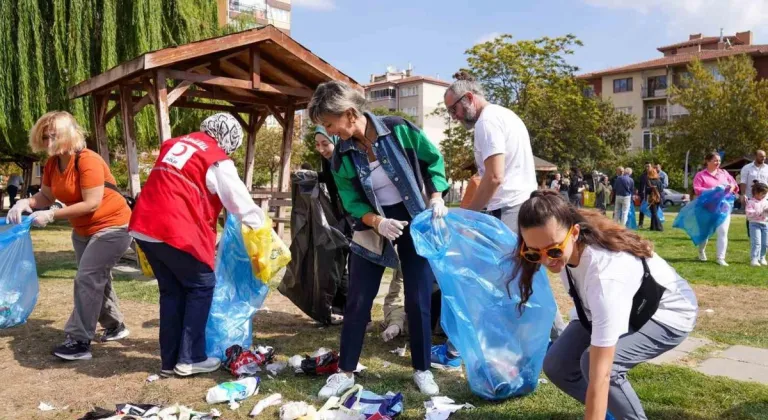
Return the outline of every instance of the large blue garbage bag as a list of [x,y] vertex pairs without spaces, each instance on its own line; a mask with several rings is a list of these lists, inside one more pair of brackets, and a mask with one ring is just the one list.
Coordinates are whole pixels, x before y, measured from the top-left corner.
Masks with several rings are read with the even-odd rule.
[[501,400],[530,393],[536,389],[556,310],[556,306],[547,276],[542,269],[535,275],[533,285],[534,292],[521,315],[517,306],[520,301],[518,280],[506,285],[512,275],[514,264],[513,254],[519,238],[499,220],[486,214],[458,209],[452,209],[444,219],[433,222],[429,211],[421,214],[413,220],[411,231],[417,252],[429,261],[442,292],[441,326],[451,341],[461,353],[470,387],[475,394],[490,400]]
[[[641,211],[645,216],[650,218],[651,217],[651,213],[650,206],[647,201],[648,200],[643,200],[641,204]],[[660,205],[657,208],[657,216],[661,223],[665,223],[665,219],[663,211]]]
[[732,211],[735,198],[734,194],[726,191],[724,186],[719,186],[715,188],[705,191],[690,203],[681,209],[674,222],[673,227],[682,229],[687,233],[695,245],[698,246],[706,241],[726,219]]
[[212,303],[206,327],[206,352],[209,357],[225,358],[225,349],[236,344],[248,349],[252,343],[252,318],[261,306],[268,293],[268,286],[253,274],[251,261],[246,252],[241,231],[241,225],[234,216],[229,214],[219,246],[215,268],[216,284]]
[[636,212],[634,202],[634,200],[630,200],[630,208],[628,214],[627,221],[625,226],[630,229],[637,230],[638,226],[636,216]]
[[0,221],[0,328],[7,328],[25,323],[36,304],[39,290],[38,285],[38,279],[30,232],[32,220],[25,217],[20,225],[7,224],[4,216]]

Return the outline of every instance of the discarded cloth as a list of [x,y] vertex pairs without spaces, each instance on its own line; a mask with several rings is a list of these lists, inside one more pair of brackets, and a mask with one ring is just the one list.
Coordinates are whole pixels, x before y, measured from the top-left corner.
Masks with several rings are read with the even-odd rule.
[[20,224],[8,224],[3,216],[0,220],[0,329],[11,327],[25,323],[36,304],[39,290],[35,259],[33,251],[30,230],[32,219],[25,216]]
[[304,360],[301,363],[301,369],[303,373],[311,375],[323,375],[336,373],[338,370],[339,357],[337,353],[332,351],[330,351],[314,357],[306,356]]
[[282,402],[282,397],[280,393],[275,393],[259,401],[254,407],[250,413],[250,416],[254,417],[260,414],[267,408],[271,406],[280,405]]
[[452,414],[462,409],[474,409],[475,407],[469,403],[461,404],[456,404],[454,400],[444,396],[436,396],[431,397],[430,401],[424,402],[424,406],[426,410],[425,420],[446,420]]
[[453,208],[444,219],[432,219],[430,210],[423,212],[413,220],[411,232],[417,253],[429,261],[442,292],[441,325],[451,342],[460,352],[472,392],[488,400],[501,400],[530,393],[536,388],[550,337],[549,333],[555,317],[556,306],[546,273],[541,269],[533,276],[533,292],[521,313],[518,309],[519,297],[519,277],[512,277],[518,260],[515,252],[519,237],[497,218],[482,213]]
[[724,186],[718,186],[718,187],[705,191],[688,204],[681,209],[674,221],[673,227],[684,230],[688,235],[696,246],[700,245],[713,235],[718,227],[725,221],[732,211],[735,199],[734,194],[727,192]]
[[223,364],[224,368],[236,377],[240,377],[246,375],[254,375],[261,371],[261,367],[271,361],[274,356],[274,349],[271,347],[266,347],[260,346],[256,352],[249,350],[244,350],[240,345],[233,345],[225,351],[226,358]]
[[394,417],[402,413],[403,409],[403,397],[401,393],[396,394],[389,392],[383,396],[374,393],[363,389],[361,385],[356,385],[341,397],[341,404],[348,409],[353,410],[362,414],[368,419],[377,414],[380,416]]
[[225,382],[217,385],[208,390],[206,396],[206,403],[211,404],[238,401],[243,400],[255,394],[258,389],[260,381],[259,377],[248,377],[237,381]]
[[291,402],[287,403],[280,408],[280,420],[294,420],[299,419],[305,416],[312,418],[316,418],[317,412],[313,405],[308,405],[306,402],[301,401],[297,402]]

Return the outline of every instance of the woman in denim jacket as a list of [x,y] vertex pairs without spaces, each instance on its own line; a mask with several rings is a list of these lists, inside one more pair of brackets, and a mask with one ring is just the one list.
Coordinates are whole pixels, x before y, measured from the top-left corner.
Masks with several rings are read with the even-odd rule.
[[[430,313],[432,286],[435,280],[428,261],[416,254],[408,223],[420,213],[430,208],[435,218],[442,218],[448,212],[441,195],[449,188],[442,155],[418,127],[399,117],[379,117],[364,111],[366,100],[362,93],[341,82],[332,81],[319,85],[308,107],[309,119],[325,128],[329,135],[338,135],[341,141],[332,157],[331,168],[344,208],[354,218],[354,231],[351,246],[349,287],[340,350],[339,373],[330,376],[318,396],[325,398],[341,394],[355,385],[353,372],[357,367],[371,310],[385,267],[396,268],[400,261],[404,275],[405,297],[415,382],[423,394],[438,395],[439,389],[430,371],[431,331]],[[394,249],[395,243],[398,247],[398,254]]]

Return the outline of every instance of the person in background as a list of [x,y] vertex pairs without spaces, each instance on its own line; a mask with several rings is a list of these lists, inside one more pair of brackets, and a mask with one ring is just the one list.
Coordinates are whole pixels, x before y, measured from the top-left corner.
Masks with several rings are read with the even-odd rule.
[[569,191],[568,189],[569,199],[570,203],[579,208],[583,207],[583,193],[586,189],[586,184],[583,177],[580,169],[573,168],[571,173],[570,180]]
[[555,173],[554,178],[551,183],[549,188],[553,190],[558,191],[560,190],[561,177],[560,173]]
[[[649,170],[652,168],[652,164],[646,161],[643,172],[640,176],[636,184],[637,186],[637,194],[641,202],[647,196],[648,174]],[[643,228],[645,216],[643,212],[639,212],[638,221],[638,229]],[[636,207],[639,209],[640,204],[636,203]]]
[[[616,179],[624,174],[624,168],[620,166],[616,168],[615,175],[610,178],[609,183],[612,189],[610,199],[610,203],[615,205],[615,194],[613,190],[613,185],[614,187]],[[615,221],[615,217],[614,215],[614,219]]]
[[622,226],[626,225],[631,205],[632,196],[635,189],[632,177],[632,169],[628,167],[623,170],[623,174],[615,179],[613,185],[613,194],[615,198],[615,203],[613,219]]
[[566,177],[562,178],[560,183],[559,190],[560,195],[567,201],[569,201],[569,196],[570,182],[571,182],[570,178]]
[[606,205],[610,198],[610,189],[608,185],[607,177],[601,176],[595,188],[596,197],[595,198],[595,206],[604,216],[606,213]]
[[751,195],[746,204],[746,215],[749,222],[751,249],[751,266],[764,266],[768,265],[768,261],[766,261],[766,250],[768,247],[768,200],[765,199],[768,192],[768,185],[754,180],[751,190]]
[[[755,181],[765,184],[768,184],[768,163],[765,162],[766,158],[766,152],[763,150],[757,150],[755,154],[755,158],[753,162],[744,166],[741,170],[740,175],[739,189],[741,193],[740,200],[743,208],[748,200],[748,199],[752,197],[751,191],[752,193],[751,187]],[[749,222],[747,219],[747,233],[750,237],[751,233],[749,227]]]
[[660,205],[662,209],[666,200],[666,191],[669,187],[669,178],[667,173],[662,170],[662,164],[656,164],[655,167],[662,185],[661,186],[662,188],[660,192],[661,196],[661,201]]
[[9,197],[10,204],[9,202],[10,207],[13,207],[16,203],[16,198],[19,191],[20,191],[23,184],[23,180],[21,176],[17,173],[12,173],[7,182],[6,191]]
[[341,143],[332,156],[331,168],[345,209],[355,220],[355,231],[351,245],[349,289],[340,346],[339,372],[330,376],[318,395],[324,399],[342,394],[355,385],[354,372],[357,368],[373,303],[378,291],[385,267],[396,268],[399,264],[403,271],[406,309],[415,383],[423,394],[438,395],[439,389],[430,370],[431,316],[431,297],[435,278],[428,261],[416,253],[409,224],[419,214],[431,208],[433,220],[444,218],[448,211],[442,197],[450,186],[446,178],[443,158],[439,151],[418,127],[399,117],[381,117],[365,111],[367,102],[363,94],[342,82],[331,81],[318,85],[308,106],[308,115],[313,122],[323,126],[329,135],[338,135]]
[[[64,328],[65,341],[52,351],[55,356],[65,360],[88,360],[92,358],[91,343],[95,338],[97,323],[105,328],[99,340],[103,342],[119,340],[129,335],[112,283],[111,269],[130,246],[131,240],[127,230],[131,211],[124,197],[117,191],[116,182],[108,166],[99,154],[86,148],[85,134],[71,114],[60,110],[44,114],[30,130],[29,147],[35,152],[46,152],[49,156],[44,167],[41,190],[28,199],[18,200],[8,214],[8,223],[20,223],[23,212],[32,212],[32,208],[50,208],[30,214],[36,227],[44,227],[55,220],[68,220],[73,228],[72,239],[77,265],[77,273],[74,280],[74,308]],[[56,200],[62,201],[67,207],[52,206]]]
[[663,198],[663,185],[655,168],[649,168],[647,175],[646,195],[645,199],[648,203],[651,215],[651,220],[650,231],[663,231],[663,225],[658,216],[658,211],[661,205]]
[[[697,196],[706,191],[720,186],[725,185],[726,191],[735,194],[739,193],[739,188],[734,178],[726,171],[720,168],[721,161],[720,154],[714,151],[707,154],[705,158],[705,168],[696,174],[693,181],[694,192]],[[730,213],[723,223],[716,229],[717,237],[716,249],[717,251],[716,260],[719,265],[724,266],[728,266],[726,259],[726,255],[728,243],[728,233],[731,220]],[[699,261],[707,261],[706,248],[708,241],[704,241],[699,247]]]
[[641,402],[628,379],[627,373],[637,365],[651,360],[680,345],[694,328],[698,311],[697,299],[690,286],[667,261],[655,253],[650,241],[591,210],[575,208],[550,191],[535,192],[522,207],[519,221],[522,240],[515,254],[519,256],[519,270],[511,279],[519,278],[522,309],[533,292],[533,275],[543,266],[550,272],[559,274],[563,285],[571,294],[578,316],[548,350],[543,363],[543,371],[556,387],[585,405],[585,420],[604,420],[608,411],[617,419],[647,419]]
[[129,227],[130,232],[144,253],[156,276],[160,293],[160,330],[161,376],[185,376],[216,371],[220,365],[220,359],[207,357],[205,331],[216,282],[214,267],[217,218],[224,208],[244,225],[254,229],[260,228],[266,220],[263,211],[254,203],[247,188],[239,176],[235,164],[228,156],[241,146],[243,138],[242,127],[230,113],[217,113],[201,122],[200,131],[167,140],[161,144],[160,152],[134,208]]

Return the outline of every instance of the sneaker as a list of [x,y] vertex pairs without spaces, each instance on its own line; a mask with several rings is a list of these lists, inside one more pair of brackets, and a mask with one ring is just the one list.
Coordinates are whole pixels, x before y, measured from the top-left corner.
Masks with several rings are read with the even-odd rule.
[[189,376],[201,373],[207,373],[214,372],[219,369],[221,363],[218,358],[209,358],[204,361],[196,363],[188,364],[177,364],[174,369],[175,374],[182,376]]
[[161,369],[159,375],[161,377],[166,378],[170,378],[174,376],[175,375],[175,371],[172,369]]
[[67,337],[64,342],[53,350],[53,355],[62,359],[71,361],[78,360],[88,360],[92,359],[92,354],[90,348],[90,342],[86,341],[76,341],[69,337]]
[[750,266],[755,267],[760,267],[761,265],[759,260],[757,259],[752,259],[750,265]]
[[431,371],[415,371],[413,376],[415,382],[419,389],[421,393],[431,396],[439,394],[439,387],[435,382]]
[[442,370],[461,370],[461,357],[452,357],[448,352],[447,345],[443,344],[444,345],[433,345],[431,351],[431,367]]
[[332,375],[327,379],[326,383],[317,395],[321,399],[326,400],[332,397],[341,395],[355,385],[355,381],[354,376],[349,376],[345,373],[340,372]]
[[767,262],[766,257],[762,257],[759,261],[759,263],[763,266],[768,266],[768,260]]
[[707,261],[707,260],[706,252],[703,250],[700,251],[699,252],[699,257],[698,257],[700,261]]
[[102,342],[106,342],[119,340],[127,337],[130,335],[130,331],[122,323],[116,327],[103,330],[100,340]]
[[717,262],[717,264],[724,267],[728,267],[730,265],[723,259],[718,259]]

